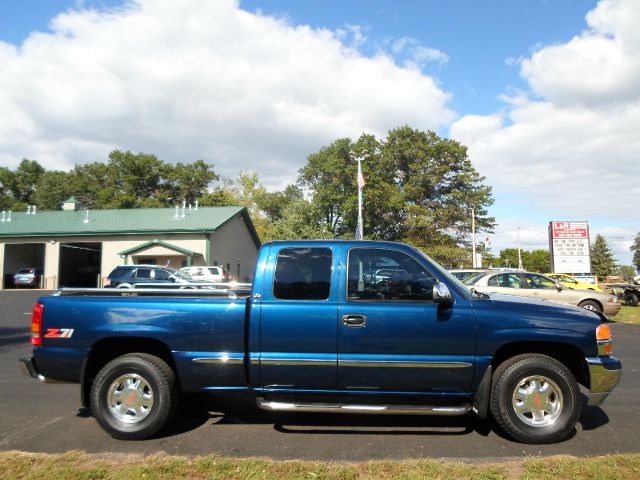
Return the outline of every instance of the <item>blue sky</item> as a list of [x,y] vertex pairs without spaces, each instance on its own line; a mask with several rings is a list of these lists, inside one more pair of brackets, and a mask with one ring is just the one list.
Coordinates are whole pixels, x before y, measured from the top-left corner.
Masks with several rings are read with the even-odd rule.
[[0,2],[0,67],[11,74],[0,80],[0,91],[7,92],[4,126],[0,124],[0,164],[15,165],[21,157],[36,158],[49,168],[70,168],[73,164],[103,159],[111,148],[150,152],[168,160],[207,159],[224,175],[235,176],[240,168],[257,171],[267,185],[276,188],[291,180],[307,155],[340,136],[355,138],[364,131],[380,136],[402,123],[457,139],[469,147],[469,157],[494,190],[495,204],[491,211],[499,223],[492,241],[494,250],[513,246],[518,226],[525,249],[546,248],[546,226],[550,220],[588,220],[594,233],[605,235],[621,263],[630,263],[629,245],[639,229],[640,193],[637,183],[640,127],[634,109],[640,106],[640,45],[636,34],[640,3],[633,0],[423,1],[359,0],[355,1],[143,0],[134,3],[111,0],[60,1],[24,0]]

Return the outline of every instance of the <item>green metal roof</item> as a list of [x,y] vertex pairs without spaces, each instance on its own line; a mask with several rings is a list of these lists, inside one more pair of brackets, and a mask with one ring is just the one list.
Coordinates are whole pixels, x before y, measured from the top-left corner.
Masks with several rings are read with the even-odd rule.
[[176,208],[91,210],[88,214],[84,211],[47,211],[39,210],[35,215],[24,212],[11,212],[11,221],[0,222],[0,238],[5,237],[75,236],[121,234],[208,232],[215,231],[238,215],[242,215],[257,246],[261,244],[245,207],[238,206],[225,206],[221,207],[203,207],[187,209],[183,218],[181,207],[176,218]]
[[137,252],[145,250],[151,247],[160,246],[189,256],[193,256],[198,255],[198,253],[163,241],[156,239],[131,248],[118,253],[119,256],[128,255]]

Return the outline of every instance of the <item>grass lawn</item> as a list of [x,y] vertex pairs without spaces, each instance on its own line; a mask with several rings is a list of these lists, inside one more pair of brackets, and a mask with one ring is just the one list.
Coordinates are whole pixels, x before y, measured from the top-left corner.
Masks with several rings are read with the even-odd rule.
[[195,457],[156,456],[146,457],[131,455],[89,455],[78,452],[54,455],[14,452],[0,452],[0,478],[5,479],[137,479],[142,478],[152,480],[181,478],[198,479],[235,479],[242,480],[283,479],[353,480],[394,479],[532,479],[636,479],[640,477],[640,454],[632,454],[579,458],[566,456],[548,457],[532,457],[493,463],[476,463],[444,462],[432,459],[351,463],[334,463],[299,461],[279,461],[260,459],[238,459],[215,456]]
[[633,323],[640,324],[640,306],[633,307],[627,306],[622,306],[620,311],[613,319],[614,321],[628,323]]

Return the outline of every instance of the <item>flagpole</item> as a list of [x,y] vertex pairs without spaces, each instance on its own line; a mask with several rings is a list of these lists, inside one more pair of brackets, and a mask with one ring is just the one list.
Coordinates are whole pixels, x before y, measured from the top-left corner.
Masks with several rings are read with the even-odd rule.
[[358,170],[357,171],[358,202],[358,216],[356,230],[355,234],[356,240],[361,240],[364,238],[363,231],[362,199],[362,191],[366,183],[362,174],[361,162],[364,158],[368,157],[368,153],[365,149],[360,156],[356,156],[353,151],[349,152],[351,158],[357,161]]
[[[362,188],[358,187],[358,237],[361,241],[363,238],[363,228],[362,205]],[[362,178],[361,166],[361,162],[362,158],[357,156],[358,168],[358,179]]]
[[477,266],[476,251],[475,230],[475,208],[471,206],[472,222],[472,268],[476,268]]

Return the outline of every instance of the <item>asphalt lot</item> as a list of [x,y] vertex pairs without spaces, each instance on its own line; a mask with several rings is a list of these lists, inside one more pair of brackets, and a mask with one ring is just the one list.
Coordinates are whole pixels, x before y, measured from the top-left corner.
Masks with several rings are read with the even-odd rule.
[[574,436],[561,444],[531,446],[515,443],[497,434],[489,423],[477,421],[473,415],[456,418],[432,417],[391,417],[348,415],[275,415],[262,412],[239,401],[222,407],[204,398],[190,398],[182,403],[178,417],[169,429],[151,440],[132,442],[116,441],[101,430],[93,418],[80,408],[79,386],[71,384],[43,384],[22,374],[18,366],[18,357],[30,355],[30,312],[39,292],[27,291],[7,291],[0,294],[0,450],[19,450],[31,452],[60,452],[80,450],[90,453],[114,452],[148,454],[163,452],[170,454],[200,455],[215,453],[220,455],[269,457],[283,459],[354,460],[404,458],[491,459],[529,455],[600,455],[622,452],[640,452],[640,401],[640,325],[612,324],[614,336],[614,354],[622,360],[624,372],[621,382],[602,407],[585,407]]

